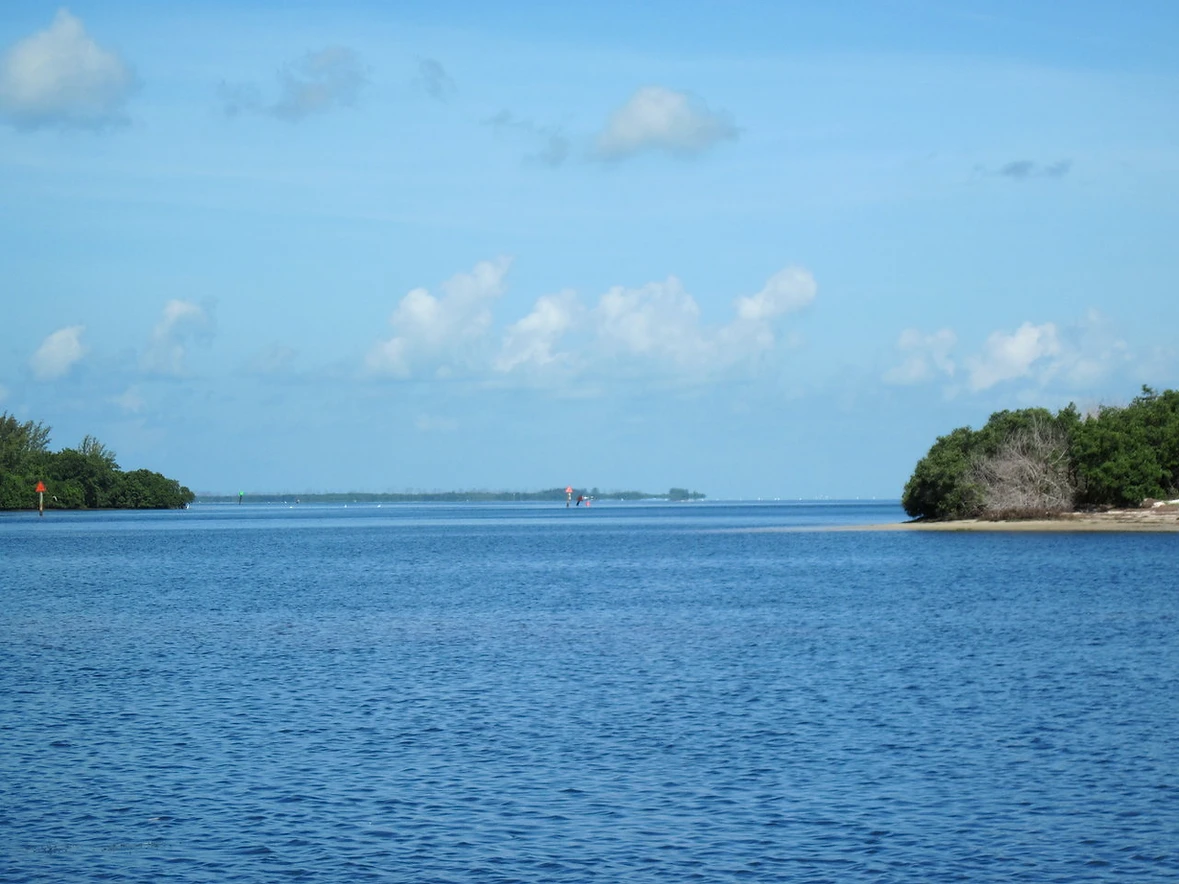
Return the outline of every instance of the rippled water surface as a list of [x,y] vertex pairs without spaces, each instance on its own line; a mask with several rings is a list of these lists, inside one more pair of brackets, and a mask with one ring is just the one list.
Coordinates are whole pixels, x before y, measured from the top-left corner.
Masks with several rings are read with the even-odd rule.
[[7,881],[848,881],[1179,881],[1179,535],[959,534],[754,530],[900,520],[896,505],[597,505],[592,509],[537,506],[198,507],[182,513],[0,515],[0,880]]

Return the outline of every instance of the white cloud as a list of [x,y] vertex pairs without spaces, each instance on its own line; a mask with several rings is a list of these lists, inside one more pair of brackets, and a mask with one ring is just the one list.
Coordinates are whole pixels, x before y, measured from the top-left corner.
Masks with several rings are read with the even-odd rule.
[[118,396],[112,397],[110,401],[121,409],[125,413],[133,414],[138,413],[146,407],[146,402],[140,392],[138,387],[132,386]]
[[232,116],[242,113],[259,113],[295,123],[311,115],[354,104],[361,89],[367,81],[367,73],[357,54],[349,48],[337,46],[310,53],[283,68],[279,73],[280,93],[275,102],[267,103],[261,99],[258,89],[251,84],[221,85],[220,92],[226,113]]
[[529,313],[504,328],[494,347],[492,305],[503,292],[510,261],[502,258],[477,265],[471,273],[458,275],[443,285],[441,297],[419,288],[411,291],[400,300],[389,320],[395,334],[373,346],[365,360],[369,373],[403,378],[489,375],[551,385],[581,377],[618,375],[645,376],[692,382],[706,381],[735,366],[749,365],[776,346],[779,319],[812,303],[818,290],[812,275],[801,267],[787,267],[773,275],[755,295],[735,298],[732,319],[724,325],[703,324],[699,305],[676,276],[637,287],[613,286],[588,309],[572,289],[538,297]]
[[87,348],[82,344],[80,338],[85,326],[75,325],[57,330],[46,337],[38,349],[30,359],[29,364],[37,380],[52,380],[63,376],[87,353]]
[[575,327],[584,311],[578,300],[575,291],[567,290],[557,294],[543,296],[537,300],[532,311],[526,316],[509,327],[505,334],[500,353],[495,361],[494,366],[497,371],[508,372],[525,367],[539,369],[568,360],[568,355],[554,352],[555,346],[566,333]]
[[774,274],[767,282],[761,291],[750,297],[737,298],[736,306],[738,317],[743,320],[758,321],[768,320],[787,313],[799,310],[813,302],[817,292],[817,286],[812,275],[802,267],[790,266]]
[[938,375],[954,376],[956,366],[950,355],[958,339],[952,330],[944,328],[926,336],[916,329],[908,329],[902,332],[897,343],[897,348],[906,355],[902,363],[886,372],[884,379],[886,383],[905,385],[918,383],[929,380]]
[[141,360],[142,369],[152,373],[167,375],[183,375],[186,371],[186,359],[188,346],[191,341],[207,340],[212,334],[214,325],[210,311],[192,302],[174,299],[166,303],[162,316],[153,329],[148,346]]
[[682,155],[698,154],[720,141],[737,138],[737,131],[726,113],[712,111],[700,101],[684,93],[657,86],[642,87],[620,108],[613,113],[597,139],[595,152],[598,158],[608,160],[621,159],[646,150],[656,149]]
[[1027,322],[1011,333],[995,331],[987,338],[981,355],[967,360],[970,388],[975,391],[985,390],[1001,382],[1027,377],[1033,373],[1033,369],[1045,366],[1045,360],[1061,355],[1062,347],[1056,327],[1052,322],[1037,325]]
[[405,378],[425,369],[433,369],[436,375],[444,376],[461,367],[473,367],[475,358],[472,348],[485,337],[492,324],[491,303],[502,295],[511,260],[505,256],[492,261],[479,262],[470,273],[459,273],[443,284],[441,297],[436,297],[424,288],[413,289],[401,299],[389,320],[395,334],[374,346],[367,355],[366,364],[369,372]]
[[614,287],[602,295],[593,313],[600,350],[605,357],[643,357],[685,367],[702,364],[708,361],[714,347],[705,337],[699,324],[700,309],[694,298],[685,291],[680,280],[673,276],[662,282],[653,282],[639,288]]
[[636,358],[699,379],[739,364],[747,363],[776,345],[775,320],[812,304],[818,289],[812,275],[803,268],[791,266],[775,273],[756,295],[737,298],[734,303],[735,317],[726,325],[710,327],[701,324],[698,304],[675,277],[635,289],[616,287],[603,295],[594,311],[598,339],[593,348],[614,359]]
[[13,45],[0,61],[0,111],[21,129],[51,126],[98,129],[125,122],[124,105],[135,87],[135,78],[129,66],[118,54],[102,48],[88,35],[81,21],[62,8],[47,29],[34,34]]
[[[948,328],[926,335],[915,329],[904,330],[898,339],[897,348],[905,354],[904,361],[884,374],[885,382],[893,384],[915,384],[954,376],[959,365],[967,371],[967,387],[974,392],[980,392],[1005,382],[1024,381],[1039,389],[1049,385],[1074,390],[1088,388],[1112,374],[1134,366],[1135,356],[1108,319],[1096,310],[1090,310],[1078,321],[1065,324],[1025,322],[1014,331],[996,330],[987,337],[980,351],[956,362],[951,354],[957,345],[956,335]],[[948,387],[947,396],[960,391],[955,387]]]

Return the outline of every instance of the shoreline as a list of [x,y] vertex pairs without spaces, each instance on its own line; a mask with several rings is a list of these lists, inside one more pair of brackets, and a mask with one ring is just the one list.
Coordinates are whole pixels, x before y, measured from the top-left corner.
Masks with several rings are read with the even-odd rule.
[[1100,513],[1067,513],[1051,519],[1005,520],[994,521],[974,519],[923,522],[917,521],[868,525],[833,526],[830,530],[843,531],[920,531],[943,532],[1068,532],[1072,533],[1115,532],[1179,532],[1179,506],[1165,506],[1148,509],[1112,510]]

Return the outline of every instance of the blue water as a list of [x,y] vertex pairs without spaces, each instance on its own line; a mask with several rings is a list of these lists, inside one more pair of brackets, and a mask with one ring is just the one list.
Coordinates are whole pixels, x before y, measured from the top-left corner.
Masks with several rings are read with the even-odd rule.
[[0,880],[6,881],[955,881],[1179,881],[1179,535],[962,534],[759,530],[901,520],[896,504],[597,505],[592,509],[523,505],[309,507],[205,506],[184,512],[0,515]]

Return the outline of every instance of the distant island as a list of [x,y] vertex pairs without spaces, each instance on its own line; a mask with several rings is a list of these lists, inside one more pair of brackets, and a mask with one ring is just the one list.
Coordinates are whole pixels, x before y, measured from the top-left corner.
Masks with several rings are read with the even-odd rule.
[[560,487],[536,491],[492,491],[480,490],[458,491],[402,492],[254,493],[240,493],[236,495],[212,494],[200,494],[195,497],[195,503],[236,503],[242,501],[253,503],[391,503],[439,502],[448,503],[487,502],[575,502],[579,499],[629,501],[647,500],[698,501],[706,498],[705,494],[697,491],[674,487],[663,493],[652,493],[640,491],[601,491],[597,488],[574,488],[571,493]]
[[1103,406],[1082,414],[1073,403],[1054,414],[1045,408],[995,412],[981,429],[962,427],[938,438],[907,481],[901,501],[906,512],[915,519],[937,521],[978,519],[994,521],[1065,518],[1074,513],[1130,508],[1159,508],[1179,497],[1179,392],[1171,390],[1160,392],[1143,385],[1141,393],[1125,406]]
[[4,412],[0,417],[0,510],[36,509],[43,498],[45,509],[157,509],[185,507],[194,499],[193,492],[175,480],[146,469],[127,471],[120,470],[113,452],[92,436],[86,435],[77,447],[54,452],[49,451],[50,428],[35,421],[22,422]]

